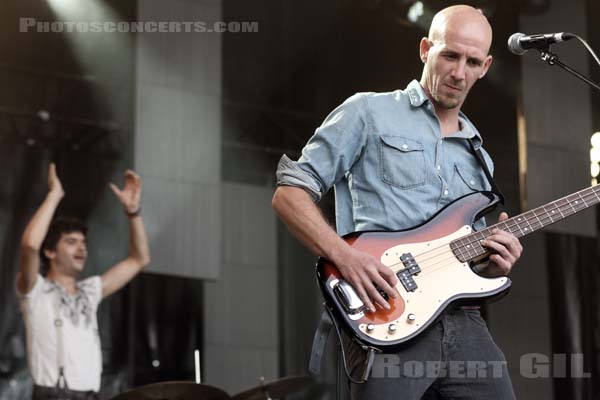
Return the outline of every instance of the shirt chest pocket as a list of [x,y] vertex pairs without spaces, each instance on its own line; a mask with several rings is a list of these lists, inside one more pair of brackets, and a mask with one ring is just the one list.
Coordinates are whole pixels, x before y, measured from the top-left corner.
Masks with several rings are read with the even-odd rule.
[[481,191],[488,190],[487,179],[483,176],[483,172],[479,173],[474,171],[470,168],[459,164],[455,164],[456,176],[455,180],[455,184],[462,189],[462,193],[469,193],[473,191]]
[[383,182],[403,189],[407,189],[419,186],[424,185],[426,180],[426,171],[425,158],[423,146],[420,142],[410,139],[398,136],[380,136],[381,168],[381,178]]

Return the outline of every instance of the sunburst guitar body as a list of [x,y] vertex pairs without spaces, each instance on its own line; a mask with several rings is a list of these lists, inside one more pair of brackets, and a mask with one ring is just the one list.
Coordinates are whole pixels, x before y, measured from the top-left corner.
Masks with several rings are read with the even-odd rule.
[[476,192],[457,199],[441,210],[426,223],[407,230],[390,232],[376,231],[351,233],[343,238],[354,248],[375,256],[399,277],[396,288],[401,295],[396,298],[384,296],[391,306],[389,310],[380,307],[374,312],[369,311],[351,285],[345,281],[338,268],[326,259],[320,258],[317,263],[317,278],[327,306],[336,320],[351,335],[364,344],[372,346],[384,351],[391,351],[422,333],[449,307],[454,305],[479,303],[506,294],[512,282],[507,276],[491,278],[482,277],[472,270],[472,266],[488,257],[490,252],[480,244],[496,228],[508,231],[520,237],[589,207],[599,202],[598,185],[586,189],[478,231],[473,230],[473,223],[492,210],[499,202],[498,197],[491,192]]

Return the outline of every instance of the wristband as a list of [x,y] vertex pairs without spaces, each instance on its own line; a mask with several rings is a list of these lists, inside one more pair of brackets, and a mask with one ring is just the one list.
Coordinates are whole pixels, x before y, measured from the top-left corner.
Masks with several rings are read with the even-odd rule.
[[132,218],[130,217],[135,217],[140,215],[141,209],[141,205],[136,211],[129,213],[131,212],[125,212],[126,216]]

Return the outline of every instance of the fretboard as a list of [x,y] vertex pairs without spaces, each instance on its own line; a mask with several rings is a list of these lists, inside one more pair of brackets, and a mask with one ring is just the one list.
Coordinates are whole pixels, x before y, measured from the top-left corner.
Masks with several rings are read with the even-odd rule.
[[481,245],[482,241],[492,234],[493,230],[498,229],[510,232],[518,238],[543,228],[586,209],[596,204],[600,203],[600,185],[593,186],[521,214],[458,239],[451,242],[450,246],[456,257],[462,262],[466,262],[483,257],[489,254],[488,249]]

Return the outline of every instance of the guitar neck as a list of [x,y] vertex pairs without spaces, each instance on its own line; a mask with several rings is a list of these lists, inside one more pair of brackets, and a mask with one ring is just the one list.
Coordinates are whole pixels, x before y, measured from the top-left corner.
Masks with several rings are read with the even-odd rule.
[[587,188],[547,204],[526,212],[473,233],[451,242],[450,246],[457,258],[462,262],[468,262],[489,255],[489,250],[481,245],[481,241],[492,235],[493,229],[500,229],[511,233],[518,238],[529,234],[577,213],[599,203],[600,203],[600,185]]

